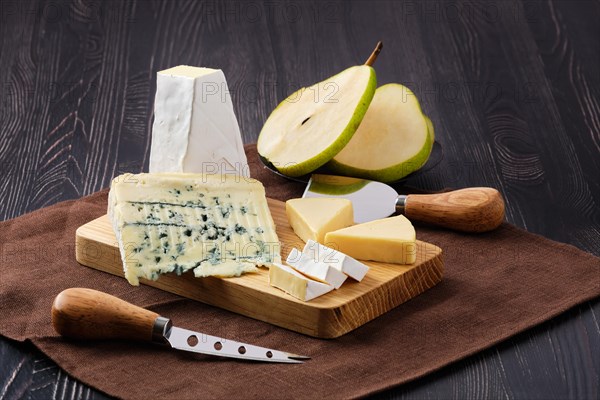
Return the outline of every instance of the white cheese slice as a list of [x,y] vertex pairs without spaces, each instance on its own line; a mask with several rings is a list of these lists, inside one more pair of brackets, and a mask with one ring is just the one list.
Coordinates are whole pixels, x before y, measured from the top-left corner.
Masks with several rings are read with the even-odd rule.
[[171,272],[180,274],[192,269],[196,277],[211,276],[237,276],[245,272],[255,271],[255,267],[281,261],[279,242],[261,183],[253,179],[233,175],[165,174],[124,174],[114,179],[111,186],[108,210],[119,245],[125,276],[132,285],[138,285],[140,277],[156,280],[160,274]]
[[342,271],[320,261],[312,256],[301,252],[297,249],[293,247],[286,260],[287,264],[308,277],[315,280],[332,285],[335,289],[339,289],[346,279],[347,277]]
[[304,301],[308,301],[334,290],[333,286],[312,280],[296,271],[291,267],[278,263],[273,263],[269,269],[269,284],[280,289],[297,298]]
[[325,263],[333,267],[354,279],[358,281],[361,281],[369,270],[368,266],[343,253],[320,244],[310,239],[305,246],[302,253],[311,258]]
[[249,170],[238,123],[234,112],[230,95],[225,77],[222,70],[187,66],[182,65],[158,72],[149,169],[150,173],[165,172],[180,172],[214,174],[223,174],[230,173],[249,177]]

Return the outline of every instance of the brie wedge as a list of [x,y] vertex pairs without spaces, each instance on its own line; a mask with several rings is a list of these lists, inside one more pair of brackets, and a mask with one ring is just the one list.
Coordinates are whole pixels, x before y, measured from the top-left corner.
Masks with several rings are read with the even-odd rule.
[[238,123],[233,108],[231,98],[223,71],[216,69],[194,67],[182,65],[158,72],[154,112],[154,119],[149,166],[149,173],[166,172],[181,172],[211,174],[232,174],[249,176],[249,170]]
[[346,279],[347,277],[343,272],[327,264],[313,258],[301,252],[297,249],[293,247],[286,260],[287,264],[293,267],[294,269],[312,279],[332,285],[335,289],[339,289]]
[[296,271],[291,267],[278,263],[273,263],[269,269],[269,284],[280,289],[293,296],[303,301],[308,301],[327,293],[335,289],[330,285],[312,280]]
[[320,244],[310,239],[305,246],[302,253],[310,258],[327,264],[335,268],[357,281],[361,281],[369,270],[368,266],[345,254]]

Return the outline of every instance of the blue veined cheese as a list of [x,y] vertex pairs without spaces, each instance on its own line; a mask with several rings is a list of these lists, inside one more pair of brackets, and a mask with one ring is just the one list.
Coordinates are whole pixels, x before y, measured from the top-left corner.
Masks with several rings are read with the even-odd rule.
[[192,269],[196,277],[213,276],[238,276],[243,273],[255,271],[255,267],[281,261],[279,242],[265,196],[264,187],[256,180],[235,175],[217,175],[159,173],[155,174],[124,174],[114,179],[110,189],[108,211],[118,242],[125,276],[132,285],[138,285],[140,277],[155,280],[162,274],[172,272],[180,274]]
[[177,172],[219,174],[231,173],[249,177],[249,170],[238,123],[234,111],[225,76],[221,70],[181,65],[157,73],[157,84],[149,168],[150,173],[167,172]]

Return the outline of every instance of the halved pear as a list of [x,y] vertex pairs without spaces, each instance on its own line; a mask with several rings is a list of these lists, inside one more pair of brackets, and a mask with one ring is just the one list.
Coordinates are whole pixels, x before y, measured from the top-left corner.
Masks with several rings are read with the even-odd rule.
[[260,133],[257,145],[258,153],[270,162],[281,173],[290,176],[300,176],[312,172],[332,159],[350,140],[359,126],[374,96],[376,87],[376,76],[373,67],[362,65],[349,68],[334,76],[316,84],[299,90],[280,103],[270,115]]
[[327,164],[327,168],[335,173],[343,175],[363,178],[385,182],[392,182],[402,178],[422,167],[428,159],[431,152],[434,140],[433,124],[422,112],[417,98],[411,90],[400,84],[388,84],[378,88],[366,114],[360,126],[348,144]]

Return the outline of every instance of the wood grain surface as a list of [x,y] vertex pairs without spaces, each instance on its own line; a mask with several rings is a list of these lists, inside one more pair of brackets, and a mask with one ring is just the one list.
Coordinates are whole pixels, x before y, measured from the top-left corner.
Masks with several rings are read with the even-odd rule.
[[[280,100],[300,86],[317,82],[351,65],[364,62],[377,40],[385,45],[375,64],[379,83],[402,82],[414,91],[435,126],[436,135],[444,150],[443,164],[408,184],[429,190],[487,185],[499,189],[505,199],[507,220],[528,230],[600,255],[600,40],[600,4],[597,0],[399,1],[200,1],[0,0],[0,170],[0,217],[8,219],[59,201],[80,197],[107,186],[114,175],[126,171],[139,172],[147,167],[156,71],[181,63],[222,68],[226,74],[245,142],[255,141],[265,119]],[[493,348],[412,383],[375,396],[379,398],[484,398],[597,399],[600,395],[600,300],[581,306]],[[54,363],[28,345],[0,339],[0,398],[63,399],[97,399],[106,397],[67,376]]]
[[[361,282],[349,279],[338,289],[307,302],[299,300],[270,285],[267,268],[258,268],[256,272],[230,278],[195,278],[191,271],[181,276],[174,274],[161,275],[157,281],[140,279],[141,283],[240,314],[308,335],[321,338],[337,338],[357,328],[436,285],[442,280],[444,269],[442,250],[433,244],[417,241],[415,264],[405,265],[368,261],[362,261],[371,268]],[[76,233],[76,257],[78,262],[86,266],[121,277],[125,279],[116,238],[109,217],[102,216],[80,227]],[[267,198],[270,211],[277,229],[277,235],[281,243],[281,256],[284,261],[293,248],[301,250],[305,244],[294,232],[288,222],[284,202]]]

